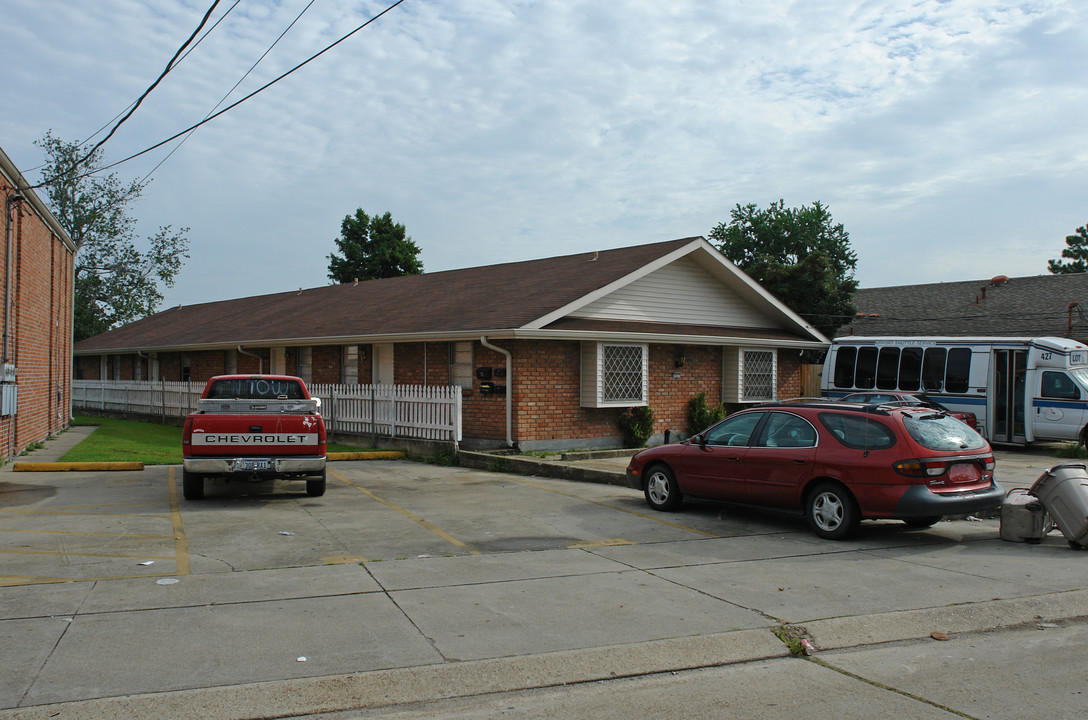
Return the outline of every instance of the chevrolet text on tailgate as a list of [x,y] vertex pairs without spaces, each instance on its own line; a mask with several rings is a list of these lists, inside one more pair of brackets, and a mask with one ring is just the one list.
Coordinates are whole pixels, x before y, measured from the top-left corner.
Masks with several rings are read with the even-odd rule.
[[203,499],[206,478],[220,476],[230,480],[260,481],[278,479],[305,479],[307,495],[322,496],[326,488],[326,427],[319,412],[320,400],[310,397],[304,382],[298,377],[273,375],[223,375],[209,380],[198,403],[198,410],[187,417],[183,433],[183,494],[187,500]]

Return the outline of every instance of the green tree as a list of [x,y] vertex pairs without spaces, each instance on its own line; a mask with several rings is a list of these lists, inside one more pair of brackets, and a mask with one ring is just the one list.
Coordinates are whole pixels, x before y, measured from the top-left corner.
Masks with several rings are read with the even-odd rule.
[[857,259],[850,246],[849,237],[842,224],[835,224],[828,209],[819,202],[797,208],[787,208],[781,199],[764,210],[753,204],[733,208],[730,223],[719,223],[709,234],[710,239],[726,257],[787,306],[829,338],[857,313],[852,299],[858,285],[854,277]]
[[1051,274],[1059,274],[1082,273],[1088,272],[1088,225],[1076,229],[1075,234],[1067,236],[1065,240],[1067,247],[1061,251],[1061,257],[1066,260],[1054,259],[1048,260],[1048,269]]
[[79,145],[61,140],[50,131],[36,143],[48,157],[40,175],[51,210],[76,245],[74,303],[75,340],[87,338],[154,312],[163,299],[157,283],[170,287],[188,254],[187,227],[174,232],[169,225],[160,227],[156,233],[142,242],[135,232],[135,220],[128,212],[128,206],[139,198],[147,182],[122,183],[115,174],[95,175],[105,162],[101,148],[87,155]]
[[352,215],[345,216],[341,229],[341,236],[335,242],[342,256],[335,253],[329,255],[328,277],[333,284],[351,282],[356,279],[368,280],[419,274],[423,273],[423,264],[418,258],[421,249],[406,235],[405,226],[394,222],[389,211],[382,216],[371,217],[360,208]]

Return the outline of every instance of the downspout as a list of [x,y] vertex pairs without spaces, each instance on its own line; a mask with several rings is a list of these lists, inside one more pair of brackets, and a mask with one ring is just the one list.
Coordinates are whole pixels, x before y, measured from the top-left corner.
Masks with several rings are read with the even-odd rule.
[[512,388],[513,384],[512,369],[512,356],[509,351],[489,343],[486,336],[481,336],[480,341],[484,347],[500,353],[505,357],[506,377],[506,391],[505,395],[506,405],[505,409],[506,417],[506,442],[508,447],[516,448],[516,444],[512,438]]
[[258,374],[263,374],[263,358],[258,354],[244,350],[241,345],[237,345],[237,351],[241,354],[257,358],[259,362],[259,369]]
[[9,349],[10,345],[11,311],[12,311],[11,292],[13,232],[13,224],[12,215],[14,208],[24,200],[24,195],[13,188],[13,192],[6,198],[5,209],[5,283],[4,306],[3,362],[8,363],[10,359]]

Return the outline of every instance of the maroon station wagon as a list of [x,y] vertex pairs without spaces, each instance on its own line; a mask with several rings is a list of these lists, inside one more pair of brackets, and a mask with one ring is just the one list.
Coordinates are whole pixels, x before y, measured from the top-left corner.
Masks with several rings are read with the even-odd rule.
[[986,511],[1000,506],[1005,494],[993,478],[994,456],[989,444],[977,432],[946,414],[919,406],[850,404],[838,402],[808,401],[762,405],[738,412],[684,442],[651,448],[635,454],[626,470],[630,486],[643,488],[648,506],[661,511],[677,509],[685,496],[803,512],[814,533],[828,539],[842,539],[853,533],[862,519],[897,518],[914,528],[930,527],[946,515]]

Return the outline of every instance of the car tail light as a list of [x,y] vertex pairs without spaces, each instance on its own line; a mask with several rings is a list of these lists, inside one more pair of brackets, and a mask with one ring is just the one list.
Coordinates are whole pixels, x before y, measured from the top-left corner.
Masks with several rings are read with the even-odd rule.
[[995,460],[994,456],[990,455],[983,458],[983,464],[984,470],[992,472],[995,468]]
[[893,464],[893,469],[898,473],[907,477],[922,478],[938,477],[947,471],[948,463],[944,461],[936,460],[930,460],[911,459],[899,461]]

